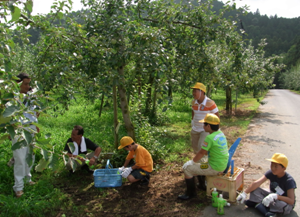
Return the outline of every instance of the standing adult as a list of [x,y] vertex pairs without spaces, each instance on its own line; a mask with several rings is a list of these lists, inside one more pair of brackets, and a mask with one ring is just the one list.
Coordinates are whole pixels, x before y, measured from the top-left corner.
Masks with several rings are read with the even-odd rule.
[[[28,146],[20,148],[13,151],[14,167],[14,175],[15,183],[13,187],[14,190],[17,198],[23,196],[24,180],[30,184],[35,184],[31,179],[32,176],[30,171],[33,165],[35,158],[35,156],[30,150],[29,144]],[[20,73],[17,77],[19,78],[18,83],[21,83],[20,88],[20,94],[26,94],[25,101],[23,102],[26,107],[30,107],[28,109],[33,111],[29,113],[24,112],[24,117],[22,117],[20,121],[24,127],[24,130],[31,132],[33,137],[35,132],[39,129],[31,123],[39,121],[37,120],[38,114],[34,112],[35,106],[30,106],[30,98],[27,94],[31,89],[30,85],[31,79],[28,74],[24,73]],[[23,139],[25,139],[20,136],[15,136],[12,141],[12,145],[13,145]],[[31,154],[33,160],[31,166],[28,165],[26,161],[27,156]]]
[[[68,139],[65,146],[64,150],[67,151],[67,155],[69,156],[69,161],[68,161],[66,166],[68,170],[69,170],[72,175],[73,172],[71,166],[71,160],[72,158],[76,158],[80,160],[81,164],[76,161],[76,169],[80,169],[78,168],[84,169],[93,174],[93,170],[89,169],[88,165],[85,163],[86,159],[85,158],[80,156],[80,154],[84,154],[89,161],[89,166],[94,165],[100,156],[101,150],[102,150],[99,146],[94,143],[89,139],[84,137],[83,134],[84,134],[84,130],[82,126],[78,125],[75,125],[73,129],[71,134],[71,138]],[[73,143],[75,148],[75,149],[72,153],[68,145],[68,143]],[[88,153],[88,150],[92,150],[93,152]]]
[[[206,114],[211,113],[212,113],[220,117],[218,112],[218,108],[214,101],[207,97],[206,94],[206,87],[203,83],[198,82],[190,89],[194,89],[192,93],[194,98],[191,105],[192,109],[192,119],[191,123],[192,127],[191,134],[191,141],[194,154],[197,154],[200,150],[203,144],[206,137],[209,133],[205,131],[203,127],[203,123],[198,121],[205,119]],[[199,187],[204,190],[205,190],[205,176],[197,176],[198,178],[199,183]],[[204,156],[201,160],[201,162],[207,162],[207,156]]]

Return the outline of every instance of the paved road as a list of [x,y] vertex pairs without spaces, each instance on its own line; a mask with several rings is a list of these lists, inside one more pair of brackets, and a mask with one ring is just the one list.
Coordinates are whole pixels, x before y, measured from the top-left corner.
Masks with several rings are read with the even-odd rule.
[[[246,179],[254,180],[260,177],[269,169],[270,163],[263,159],[267,158],[271,158],[274,153],[279,152],[283,153],[289,158],[289,164],[287,170],[294,178],[298,186],[296,190],[296,197],[298,200],[293,212],[286,217],[300,217],[300,141],[300,95],[291,92],[287,90],[276,90],[274,89],[269,91],[264,100],[263,101],[267,103],[259,108],[259,115],[255,118],[254,118],[241,142],[243,145],[241,153],[237,153],[244,158],[246,162],[251,162],[252,165],[259,165],[262,169],[252,174],[245,174]],[[250,217],[263,216],[254,209],[247,209],[242,205],[233,205],[230,207],[226,207],[224,216],[233,217],[241,216],[246,217]],[[211,207],[206,207],[201,216],[210,217],[217,216],[215,208]]]

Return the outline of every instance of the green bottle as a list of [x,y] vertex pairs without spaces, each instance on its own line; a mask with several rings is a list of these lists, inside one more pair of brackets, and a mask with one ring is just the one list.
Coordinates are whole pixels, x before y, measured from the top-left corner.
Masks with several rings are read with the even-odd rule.
[[224,195],[220,194],[218,199],[217,202],[218,202],[217,205],[218,203],[217,210],[217,214],[222,215],[224,215],[224,206],[228,205],[227,204],[227,202],[224,198],[223,200],[223,196]]
[[218,207],[218,193],[216,189],[217,188],[213,188],[212,197],[212,206],[214,207]]

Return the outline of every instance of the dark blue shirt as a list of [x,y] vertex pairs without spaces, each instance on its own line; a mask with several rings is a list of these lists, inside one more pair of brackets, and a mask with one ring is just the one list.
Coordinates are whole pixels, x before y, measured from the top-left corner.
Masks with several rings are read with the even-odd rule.
[[[285,175],[283,177],[279,178],[270,171],[272,170],[270,170],[265,173],[266,178],[270,180],[270,191],[274,193],[277,193],[275,189],[278,186],[282,189],[284,193],[280,195],[285,196],[287,196],[287,192],[289,189],[293,189],[297,188],[296,183],[292,176],[286,172],[285,171]],[[295,201],[294,205],[296,203],[296,199],[295,197]]]

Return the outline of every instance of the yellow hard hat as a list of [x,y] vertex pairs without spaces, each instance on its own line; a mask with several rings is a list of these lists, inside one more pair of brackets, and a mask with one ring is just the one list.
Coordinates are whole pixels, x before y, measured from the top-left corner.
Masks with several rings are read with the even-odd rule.
[[120,145],[121,144],[118,148],[119,149],[121,149],[135,142],[133,140],[132,138],[128,136],[124,136],[120,141]]
[[218,116],[214,114],[210,113],[206,114],[206,115],[204,119],[199,121],[201,123],[206,123],[214,125],[218,125],[220,124],[220,120]]
[[288,158],[283,154],[279,153],[275,153],[272,157],[271,159],[266,159],[266,160],[276,163],[283,165],[286,169],[288,165]]
[[193,89],[197,89],[202,90],[205,94],[206,92],[206,86],[203,84],[199,82],[198,82],[192,87],[190,88]]

